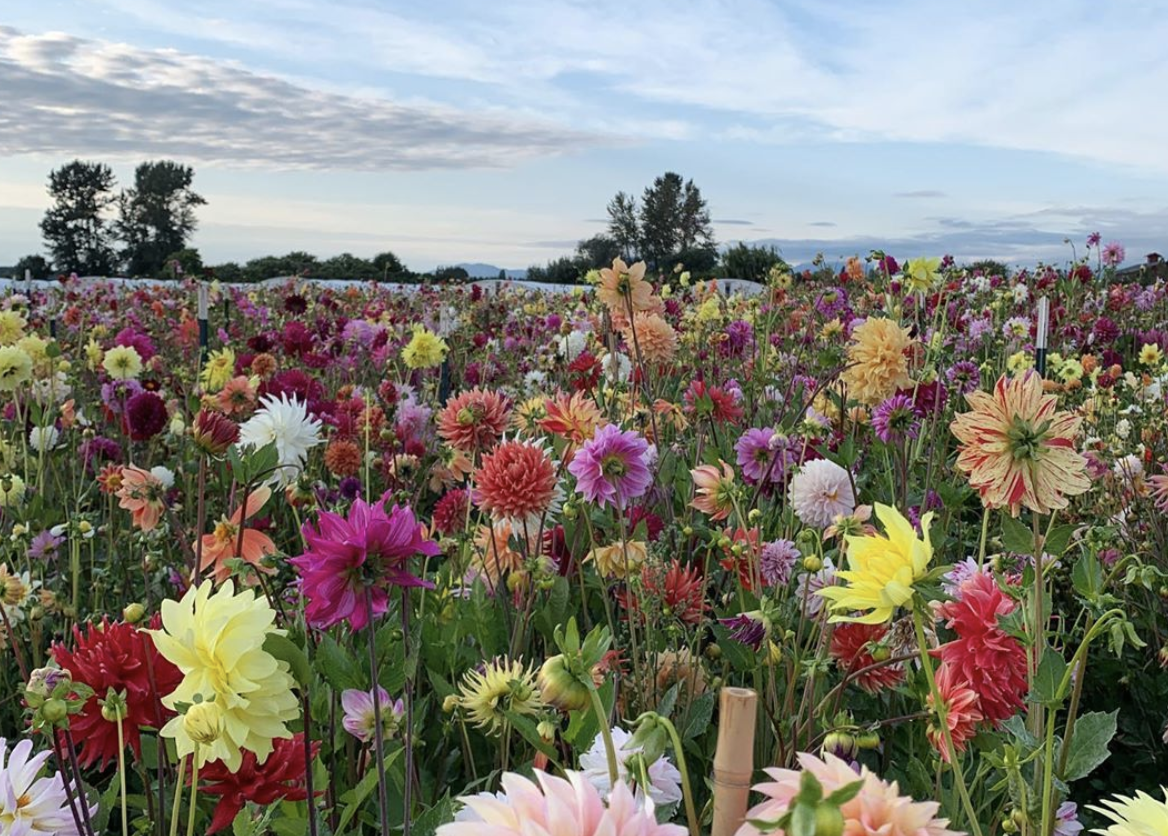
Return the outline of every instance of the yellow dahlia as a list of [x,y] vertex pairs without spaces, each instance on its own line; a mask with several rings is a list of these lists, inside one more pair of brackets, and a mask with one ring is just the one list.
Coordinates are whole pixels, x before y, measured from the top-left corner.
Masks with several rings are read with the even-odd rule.
[[986,508],[1007,508],[1015,517],[1023,506],[1039,514],[1068,506],[1066,496],[1084,493],[1090,488],[1085,458],[1075,450],[1074,441],[1082,419],[1066,411],[1057,411],[1057,396],[1044,393],[1042,377],[1033,371],[1014,378],[1002,377],[996,383],[993,394],[976,391],[965,396],[972,411],[956,415],[950,429],[960,442],[957,468],[969,475],[970,484],[979,491]]
[[612,544],[595,548],[590,552],[586,559],[595,562],[599,573],[605,578],[625,578],[638,571],[648,556],[646,543],[642,541],[618,541]]
[[448,348],[447,343],[441,338],[423,326],[414,326],[412,337],[402,351],[402,359],[409,368],[414,369],[430,368],[440,365],[445,358]]
[[234,375],[236,359],[234,351],[229,346],[211,352],[200,374],[200,379],[205,391],[216,392],[224,388]]
[[0,311],[0,346],[12,345],[24,336],[24,330],[27,324],[25,319],[18,311],[12,310]]
[[[913,584],[925,575],[933,554],[929,531],[933,513],[926,513],[920,521],[924,539],[918,539],[913,525],[897,509],[876,503],[876,514],[885,529],[885,535],[847,536],[847,559],[849,569],[837,571],[837,577],[847,585],[830,586],[816,591],[817,595],[829,599],[833,622],[849,621],[867,624],[880,624],[890,621],[895,609],[910,602],[914,594]],[[863,612],[859,617],[845,613]]]
[[[212,743],[198,746],[198,764],[220,759],[233,774],[241,766],[243,749],[253,752],[262,764],[273,750],[273,739],[292,737],[286,723],[299,717],[298,702],[292,691],[293,683],[287,663],[276,659],[263,646],[267,635],[284,635],[284,631],[274,627],[275,613],[265,598],[248,589],[237,593],[229,580],[215,593],[210,579],[198,587],[189,589],[180,601],[164,600],[161,607],[162,629],[149,631],[159,652],[179,668],[184,676],[178,688],[163,698],[163,705],[174,710],[204,702],[214,703],[222,725],[220,734]],[[179,757],[195,752],[196,743],[181,712],[162,729],[162,736],[175,739]]]
[[1165,796],[1163,802],[1139,790],[1134,797],[1118,796],[1106,799],[1102,802],[1103,806],[1090,806],[1091,809],[1104,815],[1114,823],[1103,829],[1096,829],[1091,832],[1105,836],[1163,836],[1168,833],[1168,788],[1160,788]]
[[105,352],[101,365],[113,380],[136,379],[142,371],[143,365],[141,357],[136,349],[131,346],[116,346]]
[[908,351],[915,341],[909,336],[909,330],[886,318],[870,317],[854,330],[848,350],[848,366],[841,375],[852,397],[868,405],[875,405],[894,394],[897,389],[910,387],[911,383],[908,373]]
[[498,732],[507,720],[507,713],[529,716],[535,715],[544,705],[531,665],[525,667],[521,661],[497,658],[485,663],[481,669],[468,670],[460,684],[458,703],[476,725],[491,732]]

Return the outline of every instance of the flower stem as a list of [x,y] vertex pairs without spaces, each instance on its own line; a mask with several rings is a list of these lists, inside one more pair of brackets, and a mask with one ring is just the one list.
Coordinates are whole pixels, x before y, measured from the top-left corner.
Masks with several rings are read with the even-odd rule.
[[171,824],[169,832],[170,836],[177,836],[182,792],[182,784],[185,776],[186,758],[182,757],[179,762],[177,776],[174,793],[171,817]]
[[605,747],[610,781],[610,787],[615,788],[619,778],[618,763],[615,747],[609,724],[609,719],[600,698],[599,691],[594,687],[588,687],[593,710],[595,714]]
[[192,758],[192,780],[190,802],[188,813],[188,819],[186,836],[194,836],[194,828],[197,809],[197,800],[198,778],[199,768],[198,764],[199,752],[199,744],[196,742],[194,752]]
[[700,828],[690,784],[687,765],[680,737],[674,724],[667,717],[658,717],[658,721],[667,731],[670,736],[682,781],[682,788],[690,836],[700,836]]
[[974,836],[982,836],[981,828],[965,782],[964,775],[959,756],[953,743],[948,724],[947,708],[937,686],[925,636],[922,615],[919,606],[913,606],[914,624],[922,665],[937,714],[947,752],[952,759],[952,765],[958,790],[969,824]]
[[385,769],[383,732],[376,646],[376,633],[373,620],[373,605],[371,588],[366,587],[366,600],[367,620],[366,624],[369,653],[370,672],[372,683],[372,698],[374,710],[374,742],[378,784],[378,797],[380,828],[382,833],[390,833],[388,814],[388,798]]
[[[405,715],[405,724],[401,734],[403,738],[405,779],[403,797],[403,836],[410,836],[411,826],[411,808],[414,773],[412,742],[413,710],[413,697],[412,693],[413,679],[409,672],[410,663],[409,658],[412,652],[409,631],[410,626],[409,609],[410,604],[409,587],[401,587],[401,618],[404,647],[404,654],[407,672],[404,685]],[[380,713],[377,713],[377,722],[380,729]]]
[[118,761],[118,768],[120,784],[121,813],[123,836],[129,836],[128,823],[127,794],[127,786],[125,772],[125,764],[124,751],[125,745],[123,727],[123,711],[120,706],[117,711]]

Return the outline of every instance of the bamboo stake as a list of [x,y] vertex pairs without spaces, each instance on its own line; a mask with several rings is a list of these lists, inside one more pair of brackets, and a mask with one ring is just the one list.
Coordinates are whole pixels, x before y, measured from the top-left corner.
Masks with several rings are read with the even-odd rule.
[[714,759],[713,780],[713,813],[712,836],[733,836],[744,821],[754,769],[753,759],[756,718],[757,693],[751,689],[724,686],[720,693],[720,709],[717,748]]

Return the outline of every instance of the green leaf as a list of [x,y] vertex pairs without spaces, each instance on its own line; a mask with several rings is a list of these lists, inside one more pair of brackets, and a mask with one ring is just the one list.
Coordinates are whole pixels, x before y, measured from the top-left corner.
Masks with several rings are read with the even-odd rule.
[[365,689],[365,678],[356,662],[331,636],[323,634],[314,655],[314,662],[317,670],[329,685],[339,691],[351,689]]
[[1066,551],[1075,530],[1075,527],[1071,525],[1062,525],[1054,528],[1044,542],[1043,550],[1048,554],[1058,557],[1063,555]]
[[695,699],[691,706],[689,717],[689,722],[682,736],[684,740],[691,740],[701,735],[709,728],[715,704],[715,695],[712,691],[706,693]]
[[680,680],[671,686],[661,699],[656,708],[656,712],[663,717],[668,718],[675,706],[682,683]]
[[1092,712],[1082,715],[1075,724],[1065,772],[1062,777],[1067,782],[1078,780],[1088,775],[1105,761],[1110,755],[1108,745],[1116,733],[1118,709],[1109,713],[1099,712]]
[[1017,519],[1006,515],[1002,520],[1002,541],[1004,549],[1010,552],[1023,555],[1034,554],[1034,539],[1032,531]]
[[1089,602],[1095,601],[1103,591],[1104,585],[1104,577],[1101,563],[1092,551],[1076,561],[1072,569],[1071,578],[1074,589],[1080,596]]
[[439,826],[453,821],[456,811],[455,802],[448,796],[444,796],[439,802],[414,819],[411,825],[411,833],[415,836],[433,836]]
[[[343,832],[348,824],[359,811],[361,807],[377,785],[378,779],[374,761],[356,787],[341,796],[340,801],[345,804],[338,822],[337,833]],[[385,754],[385,764],[387,773],[391,765],[404,750],[399,748]]]
[[1044,653],[1034,680],[1030,700],[1051,707],[1055,707],[1062,702],[1063,696],[1058,693],[1068,667],[1062,656],[1055,650],[1048,648]]
[[269,633],[264,640],[264,650],[277,659],[288,663],[294,679],[302,686],[306,686],[310,684],[312,676],[307,656],[302,648],[285,636],[273,633]]

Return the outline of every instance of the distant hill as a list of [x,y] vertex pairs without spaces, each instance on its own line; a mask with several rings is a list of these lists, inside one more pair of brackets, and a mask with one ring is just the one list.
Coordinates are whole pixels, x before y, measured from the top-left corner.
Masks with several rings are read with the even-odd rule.
[[500,271],[505,269],[508,278],[520,280],[525,279],[527,273],[526,269],[509,269],[501,268],[495,265],[484,263],[459,263],[453,266],[465,269],[471,278],[486,278],[495,279],[499,277]]

